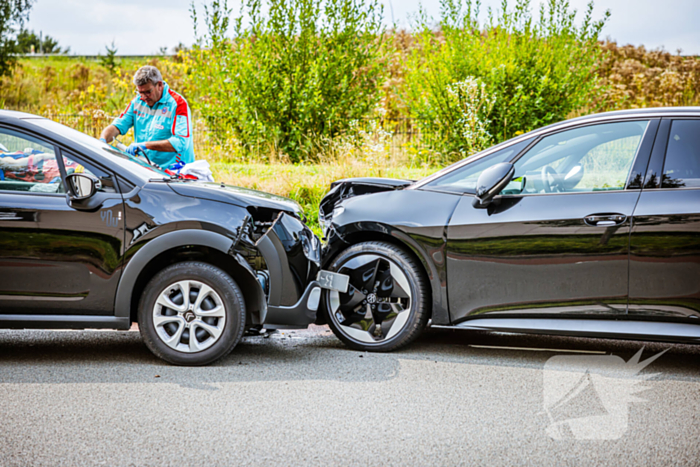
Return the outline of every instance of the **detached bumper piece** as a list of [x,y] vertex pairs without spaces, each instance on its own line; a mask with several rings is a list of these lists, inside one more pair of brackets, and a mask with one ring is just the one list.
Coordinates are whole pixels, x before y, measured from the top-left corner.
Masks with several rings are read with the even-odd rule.
[[269,230],[256,242],[256,246],[265,259],[269,276],[269,287],[267,311],[261,322],[266,328],[305,328],[316,320],[317,311],[320,303],[322,288],[330,286],[326,274],[321,275],[321,282],[316,279],[319,275],[321,248],[320,241],[301,221],[285,213],[280,213]]
[[318,282],[314,281],[307,286],[304,293],[297,303],[291,306],[268,306],[266,318],[264,324],[265,328],[276,328],[280,329],[287,328],[305,328],[316,320],[316,316],[321,297],[321,287]]

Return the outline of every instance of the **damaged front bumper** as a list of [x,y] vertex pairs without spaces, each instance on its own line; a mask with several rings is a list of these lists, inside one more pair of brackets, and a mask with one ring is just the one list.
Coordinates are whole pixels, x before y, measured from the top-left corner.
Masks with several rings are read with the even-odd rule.
[[321,302],[322,289],[326,288],[347,291],[347,276],[320,270],[321,254],[321,245],[319,239],[298,219],[282,211],[267,231],[255,242],[255,246],[265,260],[266,269],[258,272],[259,281],[267,297],[267,310],[261,317],[261,324],[267,328],[304,328],[315,321],[317,312]]

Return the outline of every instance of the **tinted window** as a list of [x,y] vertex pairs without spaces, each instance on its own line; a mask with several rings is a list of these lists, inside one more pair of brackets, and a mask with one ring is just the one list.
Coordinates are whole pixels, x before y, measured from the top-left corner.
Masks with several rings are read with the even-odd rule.
[[64,193],[60,171],[53,146],[29,136],[9,130],[0,129],[0,190],[18,191],[36,193]]
[[672,123],[662,177],[662,188],[689,187],[700,187],[700,120],[676,120]]
[[625,186],[635,157],[645,131],[648,125],[648,121],[623,122],[595,125],[563,131],[542,139],[515,163],[515,177],[523,182],[522,193],[588,192],[593,191],[623,190]]
[[474,193],[478,178],[484,170],[498,163],[509,161],[516,157],[533,139],[527,139],[467,164],[426,185],[426,187],[432,187],[447,191],[463,192]]

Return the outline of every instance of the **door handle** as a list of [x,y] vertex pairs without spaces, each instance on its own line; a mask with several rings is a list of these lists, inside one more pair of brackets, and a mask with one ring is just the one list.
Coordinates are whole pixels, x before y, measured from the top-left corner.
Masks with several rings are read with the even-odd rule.
[[623,224],[626,220],[627,216],[617,213],[612,214],[595,214],[584,217],[584,221],[587,225],[600,227],[607,226],[612,226],[619,225]]

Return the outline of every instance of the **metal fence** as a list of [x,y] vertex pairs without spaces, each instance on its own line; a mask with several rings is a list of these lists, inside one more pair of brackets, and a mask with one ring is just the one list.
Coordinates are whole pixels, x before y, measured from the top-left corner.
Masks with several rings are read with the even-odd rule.
[[[92,136],[98,138],[104,128],[111,124],[116,117],[107,115],[55,114],[44,114],[43,116]],[[204,150],[212,145],[212,142],[217,136],[205,126],[203,119],[193,119],[193,128],[195,129],[193,135],[195,150],[199,149]],[[123,142],[130,143],[133,139],[133,129],[123,137]]]
[[[342,127],[351,129],[347,132],[353,136],[346,139],[347,144],[354,144],[361,151],[371,152],[393,158],[406,158],[428,149],[433,145],[435,135],[425,131],[425,125],[420,125],[418,120],[406,118],[387,119],[383,118],[369,118],[350,122]],[[240,152],[239,144],[224,120],[206,119],[195,115],[192,122],[195,153],[199,155],[209,154],[221,156],[228,152]],[[78,114],[44,114],[43,116],[97,138],[103,129],[114,121],[114,116],[95,114],[84,115]],[[121,138],[124,143],[130,143],[134,137],[131,131]],[[251,144],[252,152],[258,151],[263,152],[264,144]],[[266,154],[252,154],[264,159]]]

